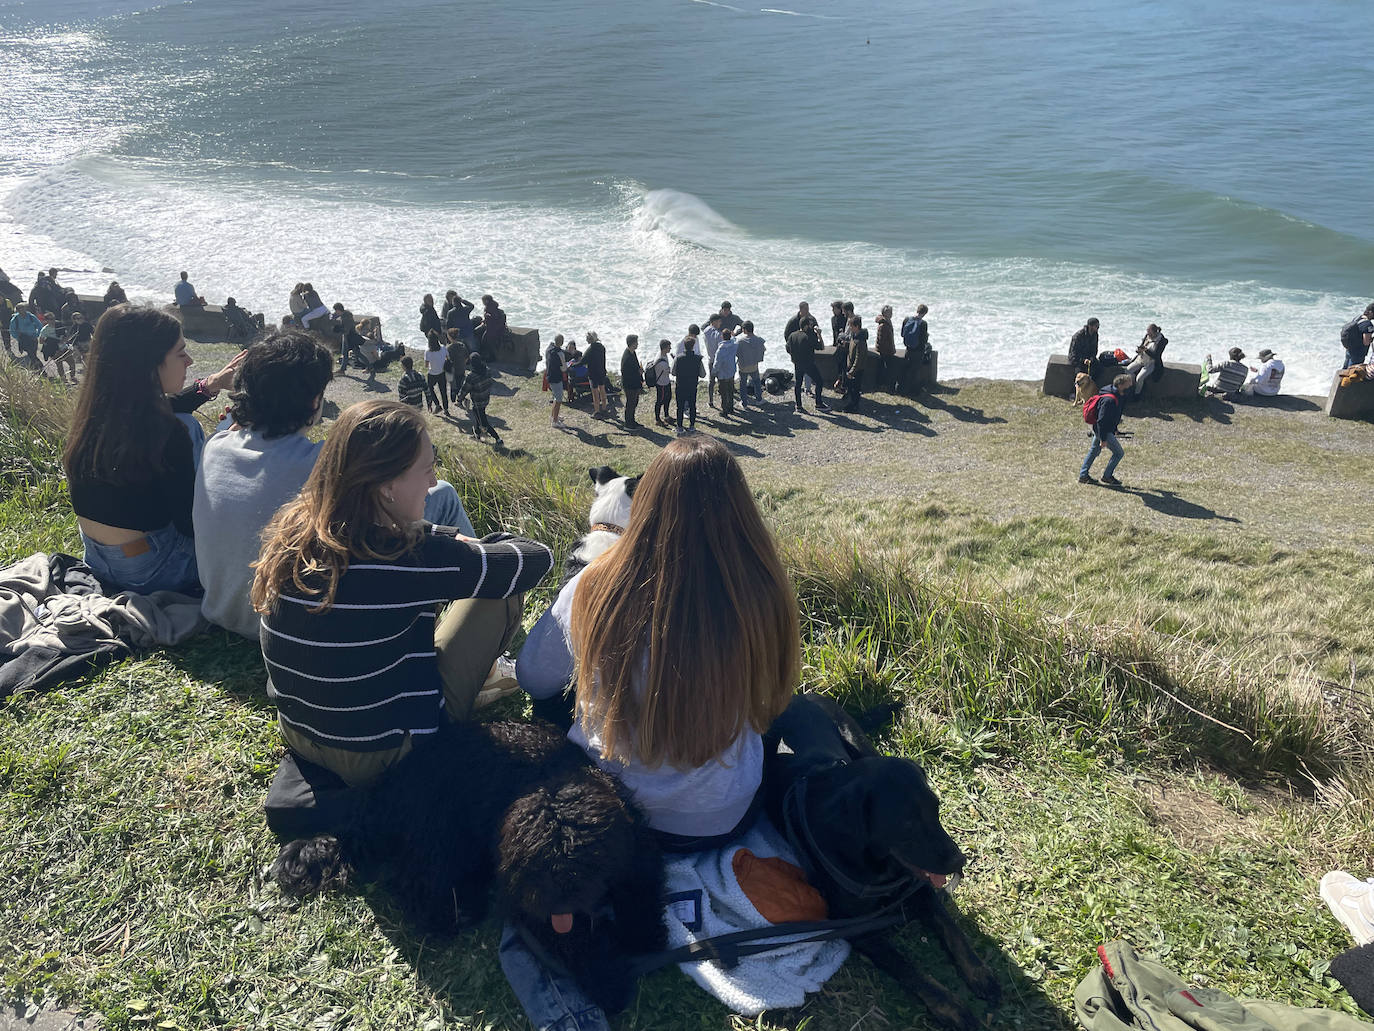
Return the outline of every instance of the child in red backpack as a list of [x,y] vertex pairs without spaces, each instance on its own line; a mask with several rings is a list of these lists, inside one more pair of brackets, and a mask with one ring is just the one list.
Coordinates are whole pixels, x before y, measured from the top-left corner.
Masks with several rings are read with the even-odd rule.
[[1091,446],[1082,464],[1079,477],[1079,483],[1097,483],[1090,475],[1091,468],[1104,446],[1113,454],[1105,469],[1101,482],[1111,486],[1120,486],[1122,482],[1114,476],[1114,471],[1124,455],[1124,450],[1116,436],[1122,416],[1122,394],[1134,385],[1134,379],[1129,375],[1122,374],[1116,377],[1084,406],[1084,420],[1093,426]]

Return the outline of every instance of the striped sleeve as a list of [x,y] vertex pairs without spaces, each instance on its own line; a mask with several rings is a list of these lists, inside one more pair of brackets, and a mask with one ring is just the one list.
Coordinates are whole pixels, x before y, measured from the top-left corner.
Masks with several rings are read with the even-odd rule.
[[[393,563],[353,562],[348,570],[369,574],[364,577],[348,577],[340,586],[339,602],[363,601],[376,605],[382,600],[416,603],[435,603],[462,598],[504,599],[535,587],[553,568],[554,558],[551,548],[537,542],[507,534],[494,534],[478,541],[459,539],[431,525],[416,553],[407,559]],[[388,580],[408,585],[403,597],[391,598]],[[366,590],[366,599],[351,596]]]

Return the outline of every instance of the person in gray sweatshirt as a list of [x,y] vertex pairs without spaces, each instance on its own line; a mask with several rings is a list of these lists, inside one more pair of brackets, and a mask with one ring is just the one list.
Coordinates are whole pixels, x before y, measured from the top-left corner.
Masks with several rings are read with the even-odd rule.
[[[295,498],[312,471],[323,442],[310,440],[306,434],[320,420],[326,388],[334,374],[334,355],[311,334],[296,330],[279,330],[250,346],[235,376],[229,413],[231,425],[207,440],[196,476],[192,514],[201,582],[205,589],[201,608],[206,620],[247,638],[258,640],[260,620],[249,599],[262,531],[283,504]],[[465,536],[475,534],[453,485],[440,481],[427,498],[424,515],[430,522],[458,528]]]

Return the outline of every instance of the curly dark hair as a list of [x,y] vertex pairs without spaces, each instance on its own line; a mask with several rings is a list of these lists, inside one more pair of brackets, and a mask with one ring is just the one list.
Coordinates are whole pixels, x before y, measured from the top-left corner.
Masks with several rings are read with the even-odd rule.
[[232,418],[242,427],[260,431],[268,438],[281,437],[297,431],[309,423],[315,412],[315,399],[321,396],[334,374],[333,355],[314,335],[298,330],[277,330],[252,344],[236,373],[230,398]]

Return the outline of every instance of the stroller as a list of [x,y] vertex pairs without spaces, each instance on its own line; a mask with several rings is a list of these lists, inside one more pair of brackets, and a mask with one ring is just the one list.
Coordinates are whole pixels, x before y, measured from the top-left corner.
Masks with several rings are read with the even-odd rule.
[[585,361],[579,358],[572,361],[566,366],[564,383],[566,394],[565,402],[571,404],[584,397],[590,397],[591,391],[590,378]]

